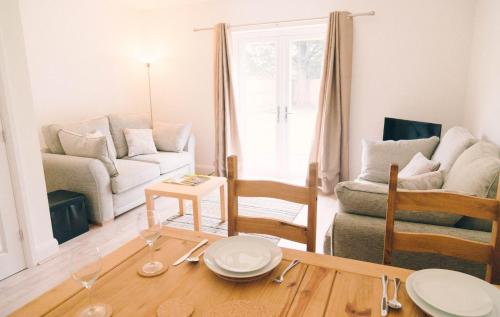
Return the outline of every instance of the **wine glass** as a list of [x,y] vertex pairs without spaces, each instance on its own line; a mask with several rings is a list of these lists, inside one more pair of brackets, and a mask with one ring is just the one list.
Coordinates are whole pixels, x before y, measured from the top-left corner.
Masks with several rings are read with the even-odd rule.
[[154,261],[154,244],[156,240],[160,237],[161,226],[159,218],[157,212],[153,210],[150,210],[139,213],[137,219],[137,227],[140,237],[145,241],[149,248],[150,252],[150,261],[146,263],[142,266],[142,272],[149,274],[154,274],[160,272],[164,268],[164,264],[158,261]]
[[97,280],[102,268],[100,249],[91,243],[81,243],[74,248],[71,253],[70,266],[70,270],[72,277],[83,285],[88,291],[88,306],[82,309],[77,316],[82,317],[100,317],[107,316],[110,309],[110,305],[93,303],[91,289]]

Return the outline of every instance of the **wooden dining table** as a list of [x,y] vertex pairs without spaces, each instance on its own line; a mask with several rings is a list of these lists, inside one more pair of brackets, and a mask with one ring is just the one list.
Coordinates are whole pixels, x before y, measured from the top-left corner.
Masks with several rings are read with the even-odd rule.
[[[424,316],[423,312],[411,301],[406,292],[404,282],[413,271],[404,269],[337,257],[283,248],[283,260],[269,275],[257,281],[245,283],[229,282],[218,277],[205,266],[202,259],[198,264],[185,263],[175,266],[170,265],[203,239],[207,238],[211,243],[223,237],[205,233],[173,228],[164,228],[158,242],[154,258],[170,266],[164,274],[154,277],[142,277],[137,272],[137,268],[148,260],[148,251],[143,241],[137,237],[103,258],[102,273],[93,288],[93,301],[112,305],[113,316],[156,316],[158,307],[167,300],[175,300],[192,305],[194,310],[192,316],[205,316],[222,305],[233,302],[243,302],[265,307],[266,314],[270,316],[357,316],[361,317],[380,316],[380,306],[382,290],[381,275],[386,274],[391,278],[398,277],[403,281],[398,294],[403,307],[400,311],[391,310],[388,316]],[[14,312],[11,316],[73,316],[88,303],[87,292],[77,281],[69,279]],[[273,283],[272,279],[282,271],[293,259],[298,259],[302,262],[289,272],[282,284]],[[389,299],[393,293],[392,280],[389,284]],[[241,311],[238,316],[246,316],[245,311]]]

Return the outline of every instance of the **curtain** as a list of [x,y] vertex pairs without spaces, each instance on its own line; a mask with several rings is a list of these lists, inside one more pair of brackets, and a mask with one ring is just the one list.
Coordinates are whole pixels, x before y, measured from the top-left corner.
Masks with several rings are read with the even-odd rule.
[[215,123],[215,173],[219,176],[227,176],[227,165],[226,158],[230,155],[234,154],[240,156],[241,153],[236,113],[236,107],[232,79],[230,59],[230,37],[227,25],[222,22],[214,26],[214,101]]
[[314,137],[310,158],[310,162],[318,162],[319,166],[318,173],[320,188],[326,194],[332,193],[336,184],[341,181],[348,180],[349,176],[349,122],[352,56],[353,23],[349,12],[332,12],[329,16],[328,26],[320,93],[319,104]]

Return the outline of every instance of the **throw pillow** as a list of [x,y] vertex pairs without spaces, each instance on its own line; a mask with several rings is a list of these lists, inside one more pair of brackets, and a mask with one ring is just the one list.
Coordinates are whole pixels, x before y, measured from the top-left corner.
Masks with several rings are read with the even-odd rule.
[[440,164],[439,162],[435,162],[426,158],[421,152],[418,152],[404,168],[400,172],[398,176],[402,178],[410,177],[435,171],[439,168]]
[[407,165],[416,153],[421,152],[426,158],[430,158],[436,147],[439,142],[439,138],[435,137],[412,140],[388,141],[374,141],[362,140],[362,170],[359,178],[370,181],[382,183],[388,183],[390,167],[391,163],[395,163],[402,167]]
[[446,174],[451,168],[459,156],[467,149],[471,146],[477,141],[468,130],[462,127],[454,127],[449,129],[441,140],[441,141],[432,157],[432,160],[441,163],[440,170],[444,170]]
[[424,190],[441,189],[443,185],[443,171],[434,171],[418,175],[406,177],[398,177],[398,187],[403,189],[412,190]]
[[499,171],[500,173],[500,147],[494,144],[484,141],[480,141],[463,152],[452,167],[447,176],[443,189],[475,195],[479,197],[487,197],[493,191],[492,188],[497,186]]
[[151,128],[151,124],[150,115],[145,113],[126,113],[124,114],[111,114],[108,116],[109,120],[110,132],[112,136],[116,150],[117,154],[117,158],[121,158],[127,155],[128,151],[126,139],[124,133],[124,128],[135,129],[146,129]]
[[143,154],[153,154],[157,152],[153,138],[152,129],[131,129],[125,128],[123,130],[125,137],[128,149],[128,156],[131,157]]
[[157,149],[161,151],[176,152],[182,152],[189,138],[191,130],[191,124],[171,124],[160,122],[155,122],[153,130],[153,136],[155,144]]
[[58,133],[60,142],[64,152],[68,155],[98,159],[103,163],[110,176],[117,176],[118,172],[116,166],[116,159],[109,150],[108,140],[105,135],[98,131],[84,135],[78,134],[74,132],[62,129]]

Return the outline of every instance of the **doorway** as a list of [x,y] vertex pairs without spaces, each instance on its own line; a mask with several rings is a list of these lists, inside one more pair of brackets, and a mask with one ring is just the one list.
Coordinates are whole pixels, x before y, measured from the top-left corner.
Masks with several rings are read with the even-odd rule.
[[236,77],[235,88],[238,100],[239,121],[241,133],[242,152],[244,161],[242,174],[248,178],[268,178],[294,183],[303,184],[306,176],[317,111],[326,31],[326,24],[233,32],[233,41],[234,63]]

